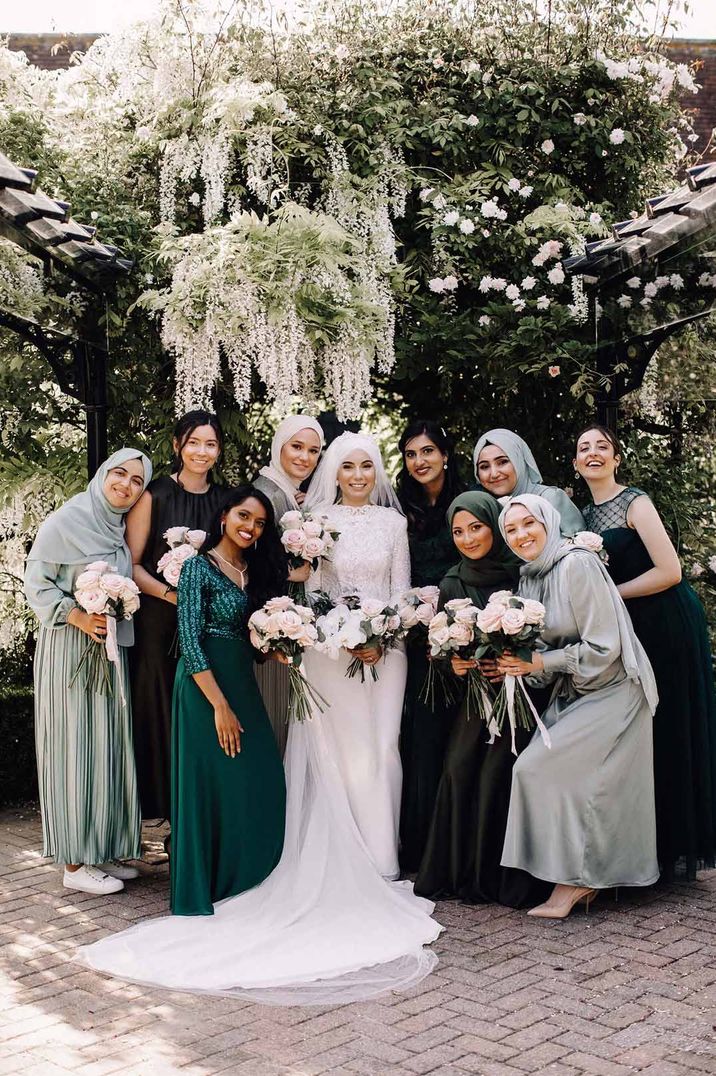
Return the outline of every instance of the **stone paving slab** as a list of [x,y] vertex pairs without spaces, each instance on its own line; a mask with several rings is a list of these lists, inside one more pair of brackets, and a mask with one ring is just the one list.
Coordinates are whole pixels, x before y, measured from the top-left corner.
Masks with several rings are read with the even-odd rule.
[[213,1076],[220,1073],[248,1076],[348,1076],[396,1073],[417,1076],[615,1076],[703,1076],[716,1073],[716,871],[702,873],[695,883],[600,897],[586,916],[579,911],[563,922],[531,920],[524,913],[496,907],[440,903],[435,915],[448,929],[435,946],[441,960],[436,972],[413,990],[364,1003],[338,1007],[276,1008],[230,999],[142,988],[97,975],[71,960],[76,947],[167,909],[167,868],[158,830],[146,829],[142,876],[122,893],[104,899],[62,889],[60,871],[42,857],[38,813],[32,808],[0,813],[0,1074],[110,1076],[124,1072],[139,1076]]

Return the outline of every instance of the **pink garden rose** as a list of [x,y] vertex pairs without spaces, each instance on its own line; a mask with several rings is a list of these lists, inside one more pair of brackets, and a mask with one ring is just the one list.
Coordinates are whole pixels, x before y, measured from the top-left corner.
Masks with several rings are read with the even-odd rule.
[[324,553],[325,549],[324,543],[322,539],[314,537],[309,537],[306,541],[303,550],[303,555],[306,560],[310,561],[319,557]]
[[581,531],[574,535],[572,539],[574,545],[595,552],[600,552],[604,544],[601,536],[591,531]]
[[424,625],[429,625],[434,613],[434,608],[432,604],[420,604],[414,611],[417,622],[418,622]]
[[381,600],[368,598],[361,602],[361,609],[369,619],[381,615],[384,609],[384,604]]
[[297,555],[302,553],[306,540],[305,536],[302,530],[296,529],[292,529],[284,532],[281,539],[282,543],[287,550],[292,553]]
[[75,588],[80,589],[96,586],[98,584],[102,574],[96,571],[84,570],[77,578],[75,582]]
[[502,613],[502,629],[505,634],[512,635],[518,635],[524,627],[526,622],[526,618],[524,613],[521,609],[515,608],[509,608]]
[[125,591],[125,578],[117,573],[105,573],[100,580],[99,586],[112,600],[117,601],[122,597]]
[[450,638],[461,647],[468,645],[473,640],[473,632],[468,624],[456,621],[450,626],[449,631]]
[[491,600],[486,607],[478,612],[476,623],[481,632],[490,633],[501,631],[503,616],[507,609],[500,604],[494,604]]
[[294,604],[291,598],[287,596],[278,596],[267,601],[264,607],[268,613],[272,613],[289,609]]
[[188,531],[188,528],[184,526],[175,526],[168,529],[163,535],[168,545],[172,548],[181,544],[184,542]]
[[543,623],[545,612],[544,606],[539,602],[532,599],[521,599],[523,604],[523,610],[525,617],[525,623],[529,625],[538,625]]
[[89,613],[104,613],[107,607],[107,595],[99,586],[91,588],[83,589],[76,595],[78,602],[85,611]]
[[[418,616],[418,611],[409,605],[401,609],[400,616],[402,625],[405,630],[409,630],[421,623],[429,623],[429,620],[432,619],[432,610],[430,613],[430,618],[426,621],[421,621]],[[419,609],[430,608],[426,606],[421,606]]]
[[324,529],[322,524],[318,521],[308,519],[303,524],[303,529],[305,534],[309,537],[320,537]]
[[196,550],[200,549],[206,538],[206,531],[199,529],[194,530],[187,530],[185,540]]

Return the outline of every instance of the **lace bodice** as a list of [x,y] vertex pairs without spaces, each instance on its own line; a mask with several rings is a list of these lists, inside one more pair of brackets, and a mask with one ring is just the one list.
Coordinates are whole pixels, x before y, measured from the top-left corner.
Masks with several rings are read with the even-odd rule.
[[645,496],[643,491],[635,487],[627,487],[615,496],[608,500],[599,504],[590,504],[584,510],[584,516],[588,529],[598,534],[603,534],[612,528],[628,528],[627,515],[628,509],[632,502],[640,496]]
[[411,584],[409,551],[406,519],[393,509],[374,505],[355,508],[334,504],[326,513],[330,522],[340,533],[330,560],[322,559],[318,569],[312,573],[308,583],[308,591],[323,590],[335,601],[350,594],[383,600],[388,603],[397,599]]

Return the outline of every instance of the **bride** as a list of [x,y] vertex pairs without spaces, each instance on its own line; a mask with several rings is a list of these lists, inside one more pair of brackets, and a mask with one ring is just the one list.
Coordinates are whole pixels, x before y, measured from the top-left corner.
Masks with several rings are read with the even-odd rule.
[[[84,948],[80,957],[92,967],[140,983],[242,997],[274,1004],[336,1004],[359,1000],[416,984],[434,968],[438,958],[424,947],[436,939],[442,928],[431,918],[434,904],[414,895],[411,883],[385,880],[397,876],[397,830],[401,777],[397,741],[405,678],[405,656],[397,649],[384,656],[365,647],[354,654],[378,672],[378,680],[344,677],[350,656],[342,654],[337,663],[310,651],[306,658],[306,675],[329,703],[323,713],[316,709],[310,721],[290,726],[285,762],[287,786],[286,827],[283,855],[274,872],[257,888],[215,904],[213,917],[158,917]],[[323,565],[308,584],[311,590],[325,589],[334,600],[350,593],[389,601],[410,585],[406,527],[383,467],[376,442],[359,434],[343,434],[329,446],[309,492],[306,508],[326,512],[340,532],[332,563]]]

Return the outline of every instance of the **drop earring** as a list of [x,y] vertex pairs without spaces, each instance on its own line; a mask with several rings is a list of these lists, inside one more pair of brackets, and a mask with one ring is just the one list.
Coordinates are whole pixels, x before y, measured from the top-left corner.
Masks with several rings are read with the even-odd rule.
[[575,469],[574,474],[575,479],[579,479],[581,477],[578,471],[576,470]]
[[222,521],[220,526],[220,530],[222,535],[223,536],[225,532],[225,521]]

